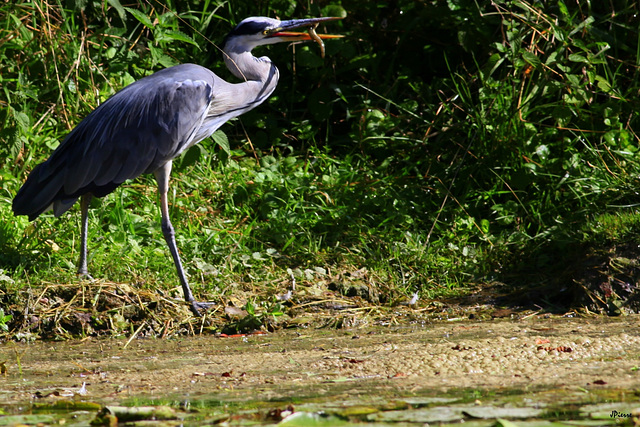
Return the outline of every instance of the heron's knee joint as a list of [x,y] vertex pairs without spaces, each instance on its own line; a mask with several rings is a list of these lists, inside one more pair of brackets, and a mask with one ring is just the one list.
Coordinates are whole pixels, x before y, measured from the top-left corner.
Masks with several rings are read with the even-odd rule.
[[163,234],[168,237],[173,237],[175,236],[175,232],[173,226],[168,222],[162,222],[161,227]]

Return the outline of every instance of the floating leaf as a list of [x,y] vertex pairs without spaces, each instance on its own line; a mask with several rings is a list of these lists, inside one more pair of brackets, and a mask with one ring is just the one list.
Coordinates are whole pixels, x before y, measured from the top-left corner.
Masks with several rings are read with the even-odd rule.
[[282,420],[278,425],[285,426],[298,426],[302,427],[309,426],[352,426],[353,424],[335,416],[322,413],[296,412]]
[[464,408],[464,414],[474,418],[490,419],[493,418],[532,418],[541,416],[544,411],[543,409],[528,407],[516,407],[478,406]]

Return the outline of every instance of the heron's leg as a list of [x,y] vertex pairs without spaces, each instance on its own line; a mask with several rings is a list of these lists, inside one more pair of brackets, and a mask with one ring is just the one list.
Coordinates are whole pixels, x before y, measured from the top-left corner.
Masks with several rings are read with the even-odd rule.
[[93,195],[89,193],[81,196],[81,243],[77,274],[80,276],[91,280],[93,278],[88,274],[87,261],[87,246],[88,224],[88,212],[90,203]]
[[161,218],[161,226],[163,234],[175,264],[186,302],[190,303],[192,312],[197,316],[201,316],[200,309],[205,309],[210,307],[213,303],[204,303],[195,301],[187,280],[180,258],[175,239],[175,232],[169,218],[168,197],[169,177],[172,165],[169,161],[161,168],[154,172],[155,177],[158,183],[158,188],[160,200]]

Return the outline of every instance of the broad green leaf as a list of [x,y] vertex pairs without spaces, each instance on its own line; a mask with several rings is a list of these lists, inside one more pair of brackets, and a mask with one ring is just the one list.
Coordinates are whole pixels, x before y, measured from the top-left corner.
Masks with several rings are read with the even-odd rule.
[[146,27],[150,29],[151,29],[155,28],[151,20],[147,15],[142,12],[138,10],[127,7],[123,8],[130,13],[132,15],[141,23]]
[[178,62],[173,58],[167,55],[162,54],[157,57],[157,61],[164,67],[168,68],[173,66],[178,65]]
[[199,45],[190,37],[182,32],[174,30],[167,30],[162,33],[164,37],[174,40],[179,41],[185,42],[193,45],[199,47]]
[[570,20],[570,15],[566,4],[562,1],[561,0],[557,2],[558,8],[565,19],[569,18]]
[[570,61],[575,62],[585,63],[589,63],[589,60],[584,56],[580,54],[570,54],[568,58]]
[[604,77],[597,75],[599,76],[596,76],[597,85],[599,89],[606,93],[610,93],[612,89],[610,84]]
[[125,9],[121,4],[119,0],[107,0],[107,3],[114,8],[115,8],[122,21],[126,21],[126,14]]
[[595,19],[595,18],[591,16],[589,17],[579,24],[569,33],[569,37],[570,37],[579,32],[584,30],[585,28],[590,26],[594,23]]
[[537,67],[541,64],[541,62],[540,58],[536,55],[530,52],[526,51],[525,50],[522,54],[523,59],[532,66]]
[[181,171],[190,166],[196,163],[201,157],[203,153],[203,149],[201,145],[197,144],[188,149],[187,151],[183,153],[179,160],[178,166],[176,169]]
[[325,6],[323,9],[323,16],[340,17],[344,18],[347,16],[347,12],[343,6],[338,4],[330,4],[332,5]]
[[222,148],[228,156],[231,156],[231,152],[228,139],[226,135],[223,131],[219,130],[217,130],[212,136],[212,138],[216,144]]

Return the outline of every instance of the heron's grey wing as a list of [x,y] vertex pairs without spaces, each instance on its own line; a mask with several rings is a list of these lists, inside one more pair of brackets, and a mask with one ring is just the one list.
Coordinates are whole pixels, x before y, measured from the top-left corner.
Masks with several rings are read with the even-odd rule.
[[192,141],[206,114],[211,98],[212,88],[210,84],[201,80],[159,80],[150,79],[143,85],[131,86],[112,98],[93,113],[82,129],[84,141],[92,141],[92,144],[83,144],[83,150],[74,151],[70,158],[82,163],[81,167],[68,168],[65,176],[64,189],[66,194],[73,194],[81,190],[94,192],[104,186],[112,184],[120,184],[145,172],[151,172],[179,155]]
[[56,216],[68,209],[79,196],[90,192],[99,197],[106,195],[127,179],[134,178],[145,172],[151,172],[177,156],[187,147],[193,143],[211,102],[214,80],[210,71],[198,66],[194,77],[188,72],[194,69],[182,68],[178,70],[167,69],[140,80],[128,86],[103,103],[78,125],[52,154],[48,160],[34,169],[14,200],[13,208],[15,213],[36,217],[53,203],[58,205]]

